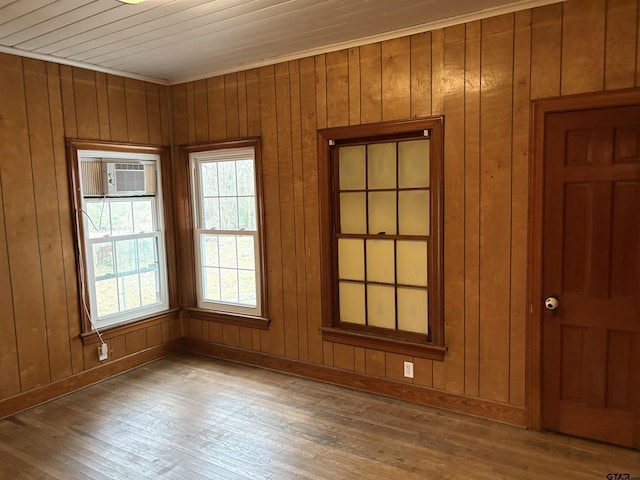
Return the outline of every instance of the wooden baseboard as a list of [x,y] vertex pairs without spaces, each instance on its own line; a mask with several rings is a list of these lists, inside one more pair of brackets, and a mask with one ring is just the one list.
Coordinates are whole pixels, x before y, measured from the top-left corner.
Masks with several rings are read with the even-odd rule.
[[526,409],[524,408],[446,392],[391,380],[373,377],[354,372],[342,370],[322,365],[307,363],[267,354],[214,344],[190,338],[185,338],[185,351],[198,354],[265,368],[369,392],[456,412],[468,414],[508,424],[519,426],[526,426]]
[[158,346],[150,348],[105,364],[97,366],[67,378],[0,400],[0,419],[4,418],[24,410],[65,395],[85,387],[144,364],[182,349],[183,339],[181,338]]

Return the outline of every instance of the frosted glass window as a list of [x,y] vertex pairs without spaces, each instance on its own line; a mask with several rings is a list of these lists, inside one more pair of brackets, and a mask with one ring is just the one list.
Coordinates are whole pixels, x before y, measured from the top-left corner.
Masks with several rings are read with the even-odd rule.
[[428,269],[427,260],[427,242],[423,241],[404,241],[398,240],[397,245],[396,259],[397,265],[397,284],[417,286],[427,286],[427,273]]
[[340,209],[341,233],[349,233],[366,234],[366,200],[365,193],[342,193],[340,196]]
[[338,240],[338,275],[340,279],[344,279],[364,281],[364,241],[360,239],[348,239],[342,238]]
[[367,166],[368,172],[368,189],[396,189],[396,142],[392,143],[372,144],[368,146],[368,162]]
[[426,334],[428,329],[428,294],[426,290],[405,288],[397,288],[398,314],[398,329],[404,331]]
[[383,232],[388,235],[396,234],[396,192],[369,192],[369,233],[374,235]]
[[344,282],[340,282],[339,286],[340,308],[340,321],[345,322],[352,323],[361,325],[365,325],[365,297],[364,284]]
[[341,190],[363,190],[366,188],[365,181],[365,145],[358,146],[339,147],[339,182]]
[[367,270],[367,281],[387,283],[393,284],[395,280],[394,240],[367,240],[366,260]]
[[425,188],[430,186],[430,158],[429,139],[423,140],[416,140],[399,142],[398,147],[398,152],[399,160],[398,164],[399,188],[413,188],[420,187]]
[[430,231],[429,196],[429,190],[418,190],[416,191],[403,191],[399,192],[399,233],[402,235],[429,235]]
[[368,325],[378,327],[390,329],[395,329],[395,287],[391,286],[368,285],[367,288]]

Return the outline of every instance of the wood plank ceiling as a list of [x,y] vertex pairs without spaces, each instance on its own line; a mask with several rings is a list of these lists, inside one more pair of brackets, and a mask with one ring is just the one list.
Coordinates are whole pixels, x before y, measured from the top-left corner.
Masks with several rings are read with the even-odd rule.
[[272,63],[279,61],[418,32],[471,19],[552,3],[560,0],[179,0],[149,0],[136,5],[124,4],[117,0],[0,0],[0,51],[41,58],[172,84]]

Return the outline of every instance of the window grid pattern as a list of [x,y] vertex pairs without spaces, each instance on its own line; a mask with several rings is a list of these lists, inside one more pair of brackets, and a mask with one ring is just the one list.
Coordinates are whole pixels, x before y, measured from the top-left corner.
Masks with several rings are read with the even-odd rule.
[[259,291],[257,209],[255,174],[255,161],[253,157],[253,149],[241,151],[221,150],[193,155],[194,167],[194,183],[197,189],[196,236],[199,270],[199,306],[206,308],[211,308],[240,313],[260,314]]
[[338,257],[338,306],[340,321],[356,325],[423,334],[428,334],[428,290],[427,279],[430,223],[429,206],[430,195],[429,176],[429,139],[351,145],[337,148],[337,160],[334,164],[334,183],[337,187],[336,230],[335,238]]

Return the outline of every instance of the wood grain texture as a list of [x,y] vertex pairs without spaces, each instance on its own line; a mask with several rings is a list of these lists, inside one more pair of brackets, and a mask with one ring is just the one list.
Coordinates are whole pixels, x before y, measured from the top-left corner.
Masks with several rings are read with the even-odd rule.
[[432,82],[431,69],[431,32],[410,36],[411,60],[411,117],[427,116],[431,114],[431,86]]
[[410,117],[411,113],[411,42],[409,36],[382,42],[381,47],[381,63],[382,85],[381,89],[382,103],[382,121],[405,119]]
[[635,86],[635,76],[639,6],[637,2],[626,0],[608,0],[606,7],[606,32],[605,55],[605,90],[628,88]]
[[382,106],[381,51],[381,44],[377,44],[367,45],[360,47],[361,103],[361,123],[367,123],[377,122],[382,120]]
[[531,99],[555,96],[560,95],[560,80],[562,61],[562,4],[554,4],[532,10],[531,57]]
[[[11,479],[26,471],[34,478],[109,478],[104,472],[118,478],[144,479],[149,478],[193,479],[232,478],[329,478],[378,479],[401,478],[409,480],[446,477],[479,479],[516,478],[527,480],[543,478],[580,478],[590,480],[604,478],[613,465],[630,472],[637,465],[635,452],[590,442],[534,432],[378,396],[223,361],[180,356],[170,356],[0,423],[0,475]],[[411,385],[398,384],[410,390]]]

